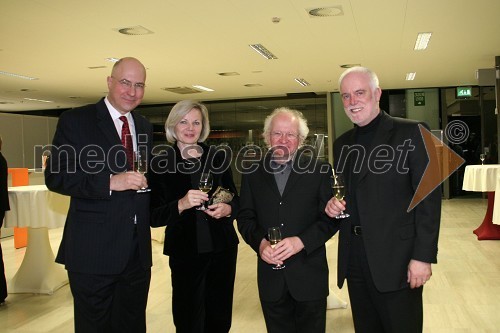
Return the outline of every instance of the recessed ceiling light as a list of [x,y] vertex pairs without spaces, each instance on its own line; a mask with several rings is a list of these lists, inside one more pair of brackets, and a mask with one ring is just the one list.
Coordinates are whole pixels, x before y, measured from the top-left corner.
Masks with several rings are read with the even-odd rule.
[[222,73],[217,73],[218,75],[223,76],[235,76],[240,75],[239,73],[235,72],[220,72]]
[[250,47],[258,53],[267,59],[271,60],[274,59],[278,59],[275,55],[261,44],[251,44]]
[[294,80],[302,86],[308,86],[311,84],[309,83],[305,80],[306,79],[301,78],[295,78]]
[[416,72],[410,72],[406,74],[406,80],[411,81],[409,80],[414,80],[416,75]]
[[13,77],[28,80],[38,80],[38,78],[32,77],[27,76],[13,73],[2,71],[0,71],[0,75],[10,76]]
[[174,93],[181,94],[186,94],[201,93],[202,91],[189,87],[167,87],[163,88],[160,89],[167,91]]
[[326,7],[314,8],[306,9],[306,10],[310,16],[315,17],[322,17],[339,16],[343,16],[344,14],[342,7],[343,6],[332,6],[330,7]]
[[205,87],[206,86],[198,85],[192,85],[192,87],[205,91],[210,92],[214,91],[213,89]]
[[354,67],[359,66],[361,66],[361,64],[342,64],[344,65],[340,65],[340,67],[345,69]]
[[120,28],[116,29],[119,33],[127,35],[140,35],[153,34],[154,32],[140,25],[136,26]]
[[45,100],[30,98],[24,98],[24,100],[34,101],[38,102],[49,103],[53,103],[53,101]]
[[416,42],[414,48],[414,50],[425,50],[428,46],[432,33],[430,32],[427,32],[423,33],[419,33],[417,36]]
[[113,62],[114,63],[119,61],[119,58],[111,57],[107,58],[104,60],[111,62]]

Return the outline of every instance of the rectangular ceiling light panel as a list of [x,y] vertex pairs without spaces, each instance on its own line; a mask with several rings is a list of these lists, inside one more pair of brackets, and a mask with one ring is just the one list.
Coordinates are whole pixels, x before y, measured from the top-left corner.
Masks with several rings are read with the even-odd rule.
[[428,46],[428,44],[432,35],[432,33],[431,32],[428,32],[424,33],[419,33],[417,36],[416,42],[415,45],[414,50],[425,50]]
[[267,59],[271,60],[274,59],[278,59],[275,55],[261,44],[251,44],[250,47],[258,53]]

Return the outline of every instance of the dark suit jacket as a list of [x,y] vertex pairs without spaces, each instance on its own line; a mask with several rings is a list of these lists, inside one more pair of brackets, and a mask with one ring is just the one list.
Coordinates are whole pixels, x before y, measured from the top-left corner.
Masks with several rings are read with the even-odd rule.
[[[412,210],[407,212],[411,201],[428,163],[428,153],[436,154],[434,150],[426,151],[417,121],[398,118],[393,118],[382,111],[382,115],[373,139],[371,149],[367,149],[365,159],[377,147],[393,152],[396,162],[371,164],[371,168],[391,167],[387,170],[368,170],[366,162],[360,171],[355,199],[348,194],[353,191],[349,180],[355,167],[354,154],[345,160],[346,151],[341,155],[342,148],[355,144],[357,127],[347,132],[335,140],[334,147],[335,169],[344,168],[343,172],[347,177],[348,193],[346,199],[348,209],[351,200],[356,200],[363,233],[363,238],[367,258],[375,285],[380,292],[392,291],[407,287],[407,268],[411,259],[432,263],[437,262],[438,240],[441,206],[441,192],[439,186]],[[350,218],[341,223],[338,257],[338,286],[342,287],[347,271],[350,240],[352,236]],[[378,160],[390,159],[391,155]],[[400,152],[407,152],[406,158]],[[403,148],[406,142],[408,148]]]
[[259,254],[259,245],[266,236],[268,227],[282,225],[282,238],[298,236],[304,244],[305,248],[300,252],[285,261],[286,268],[278,271],[272,269],[271,265],[258,258],[258,282],[260,298],[266,301],[276,301],[281,296],[286,284],[293,298],[298,301],[307,301],[318,300],[328,297],[328,266],[326,257],[325,242],[332,237],[337,230],[337,224],[326,217],[324,210],[327,201],[331,198],[332,194],[330,178],[331,174],[331,168],[329,164],[301,155],[299,150],[293,164],[293,167],[282,196],[280,194],[274,176],[269,170],[269,156],[256,166],[256,170],[243,174],[242,180],[240,204],[240,212],[237,218],[238,228],[244,240]]
[[[146,270],[152,266],[149,215],[149,194],[131,190],[110,192],[110,175],[126,171],[126,154],[103,98],[97,104],[85,106],[64,112],[59,119],[45,173],[46,186],[52,191],[71,196],[70,205],[62,239],[56,261],[65,265],[68,271],[92,274],[117,274],[123,271],[129,258],[134,232],[134,219],[136,215],[139,247],[142,265]],[[143,117],[133,112],[136,134],[140,137],[138,143],[145,146],[151,151],[152,125]]]
[[[3,213],[6,211],[10,210],[8,195],[8,168],[6,159],[4,157],[0,151],[0,212]],[[2,225],[3,221],[0,221],[0,226]]]
[[[193,169],[200,166],[185,165],[177,145],[166,147],[167,152],[154,157],[151,164],[150,185],[152,190],[151,209],[151,223],[153,227],[166,226],[164,248],[164,255],[186,257],[198,254],[197,239],[197,225],[195,208],[188,209],[179,215],[178,202],[190,189],[199,189],[192,184],[191,176]],[[201,165],[205,166],[206,170],[210,170],[213,176],[213,186],[209,196],[214,192],[217,186],[221,186],[233,192],[235,196],[230,204],[232,208],[231,216],[219,219],[214,219],[205,214],[214,246],[214,252],[236,247],[239,241],[233,225],[234,220],[239,208],[239,197],[232,178],[229,157],[224,155],[222,150],[217,151],[215,146],[209,147],[200,143],[204,150],[201,160]]]

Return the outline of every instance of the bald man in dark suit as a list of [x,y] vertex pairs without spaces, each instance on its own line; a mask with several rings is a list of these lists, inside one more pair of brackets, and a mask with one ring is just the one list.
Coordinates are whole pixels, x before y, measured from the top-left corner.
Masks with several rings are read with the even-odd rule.
[[68,272],[70,286],[74,298],[75,332],[146,332],[145,313],[150,282],[152,261],[149,215],[149,193],[137,193],[138,189],[147,187],[147,181],[143,174],[131,171],[131,154],[127,155],[127,146],[141,147],[151,151],[152,125],[144,118],[133,111],[141,102],[144,94],[146,71],[143,65],[135,58],[123,58],[114,65],[111,75],[107,79],[109,94],[97,103],[64,112],[60,117],[45,171],[46,185],[52,191],[71,196],[71,200],[62,240],[56,259],[58,263],[64,264]]

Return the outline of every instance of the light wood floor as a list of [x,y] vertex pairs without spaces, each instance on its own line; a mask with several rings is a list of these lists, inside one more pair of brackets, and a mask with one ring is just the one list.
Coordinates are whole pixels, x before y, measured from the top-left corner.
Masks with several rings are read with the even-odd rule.
[[[481,222],[486,210],[486,199],[455,199],[444,201],[439,247],[438,264],[433,266],[433,277],[426,285],[424,293],[424,331],[433,333],[438,332],[500,332],[500,241],[478,241],[472,232]],[[14,294],[9,295],[6,306],[0,306],[0,332],[32,333],[39,332],[62,333],[73,332],[72,311],[72,297],[67,284],[52,295]],[[259,303],[256,282],[256,256],[245,243],[240,243],[235,290],[233,322],[231,333],[256,333],[265,332],[265,327]],[[162,254],[162,245],[153,240],[153,255],[154,265],[147,314],[148,332],[175,332],[171,314],[171,291],[168,258]],[[327,310],[327,332],[354,332],[349,305],[346,309]],[[12,237],[2,240],[7,279],[12,278],[20,264],[24,254],[24,249],[14,249]],[[338,290],[335,285],[337,235],[327,243],[328,248],[332,291],[348,302],[347,289]],[[54,253],[58,248],[62,229],[49,230]]]

